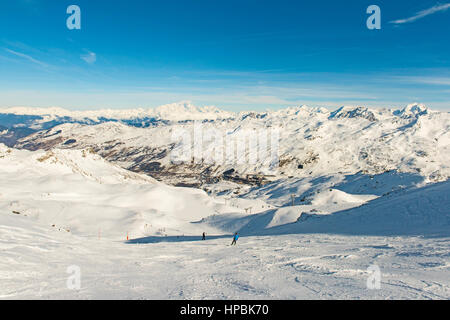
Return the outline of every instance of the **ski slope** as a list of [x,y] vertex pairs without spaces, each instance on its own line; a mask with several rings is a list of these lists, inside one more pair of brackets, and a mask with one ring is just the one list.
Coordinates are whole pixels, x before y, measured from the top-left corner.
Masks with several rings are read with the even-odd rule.
[[[449,181],[427,185],[420,175],[388,173],[372,176],[357,174],[276,181],[260,188],[251,188],[239,195],[216,191],[208,194],[202,190],[167,186],[147,176],[130,172],[106,161],[88,149],[76,150],[25,151],[0,146],[0,279],[0,299],[450,299],[450,218]],[[80,267],[81,289],[70,289],[67,285],[70,266]],[[369,289],[366,284],[374,264],[381,271],[381,289]],[[231,235],[238,230],[240,236],[237,246],[230,247]],[[207,241],[201,241],[201,232],[207,232]],[[294,192],[294,206],[289,205]]]
[[[175,238],[171,241],[152,243],[129,243],[104,239],[93,239],[60,232],[32,222],[24,217],[2,216],[0,248],[0,273],[2,280],[0,299],[341,299],[450,299],[450,247],[449,238],[356,236],[316,234],[257,236],[241,236],[236,246],[230,247],[231,237],[213,238],[202,241],[200,235],[195,239],[180,241]],[[380,290],[367,288],[367,280],[372,273],[367,269],[375,263],[381,270],[381,286]],[[69,276],[68,269],[72,266],[80,267],[81,289],[68,289],[67,282]]]
[[237,229],[240,233],[252,235],[266,235],[312,233],[355,235],[395,236],[404,235],[450,237],[450,181],[404,191],[400,191],[380,197],[363,204],[357,204],[348,209],[340,209],[346,206],[346,202],[324,205],[313,205],[287,206],[276,209],[268,210],[262,213],[244,216],[234,214],[209,217],[207,222],[230,232]]
[[[208,197],[204,191],[196,189],[178,188],[164,185],[147,176],[134,173],[111,164],[89,150],[60,150],[32,152],[12,149],[0,145],[0,173],[2,180],[0,187],[0,209],[3,213],[21,215],[44,223],[55,228],[80,235],[97,237],[98,233],[104,237],[123,238],[128,234],[135,237],[153,234],[178,233],[197,233],[204,231],[191,222],[224,210],[241,211],[235,208],[229,209],[222,203]],[[217,232],[217,230],[209,228],[208,232]]]

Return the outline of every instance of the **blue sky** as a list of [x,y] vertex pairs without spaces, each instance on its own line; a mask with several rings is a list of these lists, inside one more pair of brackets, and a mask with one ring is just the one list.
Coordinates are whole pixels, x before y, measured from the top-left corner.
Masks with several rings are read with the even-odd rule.
[[[197,105],[214,105],[232,111],[247,109],[263,110],[303,104],[332,107],[343,105],[402,106],[412,102],[422,102],[435,109],[450,110],[450,1],[411,0],[407,1],[375,1],[355,0],[337,1],[185,0],[181,1],[107,0],[11,0],[0,3],[0,107],[21,106],[58,106],[70,109],[78,109],[154,107],[163,104],[188,100]],[[67,7],[73,3],[81,7],[81,30],[67,30]],[[368,30],[366,8],[373,3],[381,7],[381,30]]]

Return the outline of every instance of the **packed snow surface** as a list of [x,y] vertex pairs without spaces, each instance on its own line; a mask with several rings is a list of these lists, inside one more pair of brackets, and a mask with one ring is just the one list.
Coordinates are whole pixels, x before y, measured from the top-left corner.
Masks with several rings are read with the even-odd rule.
[[[200,236],[183,241],[173,238],[169,241],[154,243],[150,242],[130,243],[82,237],[50,230],[45,226],[37,225],[24,217],[2,216],[0,250],[1,299],[450,299],[450,239],[402,236],[389,237],[375,236],[352,236],[317,234],[305,234],[239,237],[237,246],[230,247],[231,237],[213,237],[201,242]],[[380,289],[368,289],[367,280],[372,274],[368,268],[374,264],[381,270]],[[68,289],[67,282],[71,266],[80,267],[80,289]]]

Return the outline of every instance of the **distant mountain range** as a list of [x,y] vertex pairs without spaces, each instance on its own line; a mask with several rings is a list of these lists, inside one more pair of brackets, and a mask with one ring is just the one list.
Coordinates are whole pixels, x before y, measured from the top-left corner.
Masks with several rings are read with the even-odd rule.
[[[402,109],[374,109],[363,107],[342,107],[334,111],[306,106],[294,107],[274,111],[233,113],[210,107],[196,107],[188,103],[176,103],[152,109],[80,111],[72,111],[56,108],[18,108],[0,109],[0,142],[12,147],[32,150],[43,149],[91,149],[106,159],[127,169],[146,174],[173,185],[200,186],[224,180],[246,185],[260,185],[279,178],[320,176],[338,174],[378,174],[389,171],[408,172],[422,175],[425,181],[446,181],[450,175],[450,113],[431,110],[420,104],[411,104]],[[205,156],[220,148],[225,153],[226,144],[217,146],[217,142],[207,136],[210,129],[220,133],[224,138],[238,140],[243,134],[249,136],[277,130],[279,137],[277,149],[278,162],[275,172],[268,170],[270,159],[259,159],[253,163],[249,160],[255,146],[247,145],[243,159],[225,159],[221,161],[192,160],[174,164],[171,157],[180,143],[173,138],[174,130],[183,130],[189,133],[193,139],[191,151],[199,147],[194,135],[194,123],[200,124],[203,131],[201,147]]]

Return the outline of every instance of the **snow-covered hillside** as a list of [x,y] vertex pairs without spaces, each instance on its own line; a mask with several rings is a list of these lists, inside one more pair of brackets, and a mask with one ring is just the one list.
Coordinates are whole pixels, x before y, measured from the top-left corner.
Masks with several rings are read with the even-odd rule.
[[309,204],[303,205],[286,206],[251,215],[241,216],[234,214],[215,216],[209,217],[206,222],[229,232],[236,230],[243,234],[254,235],[274,235],[308,233],[387,236],[414,235],[450,237],[450,185],[450,181],[432,184],[425,187],[408,189],[395,192],[379,197],[367,195],[353,195],[334,189],[315,194]]
[[240,212],[238,208],[230,208],[208,197],[205,192],[197,189],[177,188],[164,185],[147,176],[128,171],[111,164],[89,150],[60,150],[33,152],[11,149],[0,144],[0,210],[3,215],[18,215],[27,217],[58,229],[81,235],[97,237],[99,235],[116,239],[125,239],[127,233],[132,237],[163,234],[200,234],[204,231],[218,232],[213,228],[202,229],[191,223],[224,210]]

